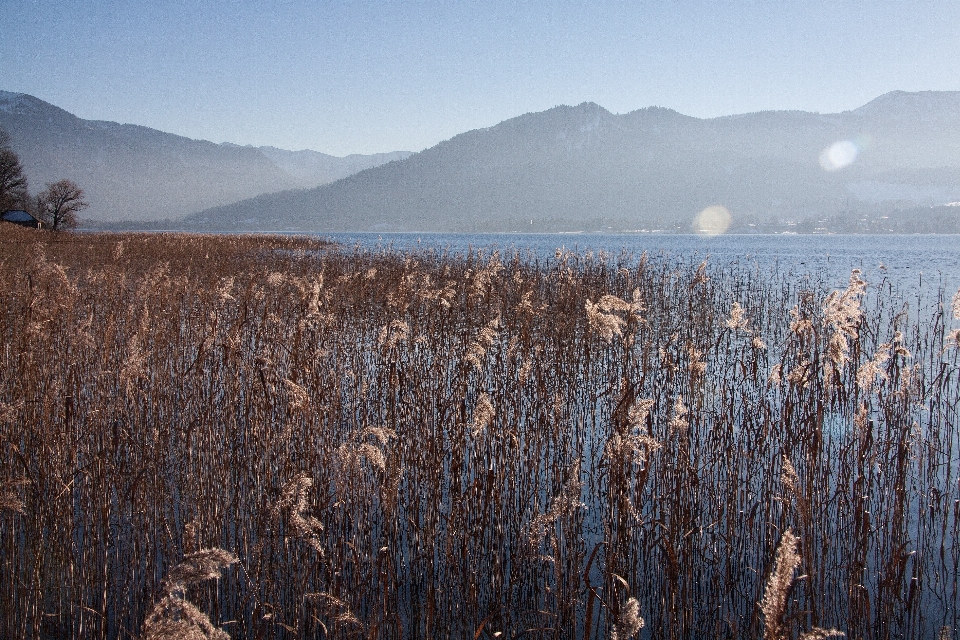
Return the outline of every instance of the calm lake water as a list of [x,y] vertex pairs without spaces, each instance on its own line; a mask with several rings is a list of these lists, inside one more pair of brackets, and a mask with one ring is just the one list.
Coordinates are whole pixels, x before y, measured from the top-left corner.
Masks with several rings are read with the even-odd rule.
[[552,258],[558,248],[563,247],[581,252],[602,250],[615,256],[624,250],[638,260],[644,251],[652,256],[662,254],[688,262],[707,260],[714,266],[735,265],[768,273],[821,275],[828,284],[840,287],[845,285],[853,268],[860,268],[866,281],[872,285],[888,279],[904,294],[918,290],[931,291],[942,285],[950,297],[960,285],[960,235],[726,235],[716,236],[637,234],[506,234],[354,233],[350,234],[323,234],[325,238],[347,245],[376,251],[389,249],[446,252],[454,254],[480,249],[514,253],[543,260]]

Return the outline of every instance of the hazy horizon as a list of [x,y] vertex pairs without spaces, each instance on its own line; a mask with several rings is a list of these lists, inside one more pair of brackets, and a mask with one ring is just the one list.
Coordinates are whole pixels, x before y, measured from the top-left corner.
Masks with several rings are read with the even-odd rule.
[[136,124],[196,139],[296,150],[311,149],[339,156],[403,150],[418,151],[463,132],[560,105],[593,102],[616,114],[657,105],[702,118],[770,110],[797,110],[832,113],[853,109],[889,91],[960,90],[960,46],[950,27],[960,22],[960,6],[942,1],[872,4],[795,2],[786,7],[752,3],[681,2],[637,7],[608,2],[583,6],[572,3],[487,3],[465,6],[440,3],[324,3],[307,7],[291,2],[129,3],[41,2],[0,2],[0,19],[16,37],[0,41],[0,89],[33,95],[84,118]]

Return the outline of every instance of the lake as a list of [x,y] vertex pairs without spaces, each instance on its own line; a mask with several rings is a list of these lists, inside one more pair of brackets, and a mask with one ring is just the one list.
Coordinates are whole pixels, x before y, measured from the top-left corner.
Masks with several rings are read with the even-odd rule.
[[720,235],[716,236],[649,234],[455,234],[430,233],[340,233],[321,235],[334,241],[375,251],[386,249],[462,253],[475,250],[511,252],[518,251],[523,256],[544,260],[552,258],[558,248],[562,247],[580,252],[606,252],[615,256],[623,250],[638,260],[644,251],[653,256],[661,253],[686,262],[707,260],[715,266],[736,265],[771,272],[821,275],[831,286],[845,286],[851,270],[858,267],[869,284],[876,284],[887,278],[903,294],[942,285],[949,296],[960,287],[960,235]]

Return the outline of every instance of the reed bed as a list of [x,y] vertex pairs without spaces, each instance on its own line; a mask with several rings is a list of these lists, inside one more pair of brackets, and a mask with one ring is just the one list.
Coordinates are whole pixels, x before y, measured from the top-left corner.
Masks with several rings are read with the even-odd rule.
[[0,337],[0,636],[7,638],[815,638],[956,638],[960,568],[960,442],[958,360],[960,301],[935,288],[907,301],[887,281],[865,283],[856,271],[844,282],[686,260],[681,256],[584,255],[561,250],[551,259],[476,251],[466,254],[368,252],[305,239],[257,236],[43,234],[8,226],[0,231]]

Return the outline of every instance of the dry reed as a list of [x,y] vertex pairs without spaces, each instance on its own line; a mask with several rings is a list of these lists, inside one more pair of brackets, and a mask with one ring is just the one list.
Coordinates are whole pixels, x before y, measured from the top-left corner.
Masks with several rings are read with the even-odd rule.
[[668,256],[588,255],[561,250],[551,259],[517,255],[371,252],[289,237],[34,233],[8,226],[0,230],[0,277],[5,291],[0,318],[0,638],[232,637],[237,638],[596,638],[613,637],[718,638],[829,637],[841,628],[852,638],[929,638],[957,628],[960,570],[960,371],[956,300],[937,290],[921,292],[927,306],[908,305],[892,285],[855,272],[846,284]]

